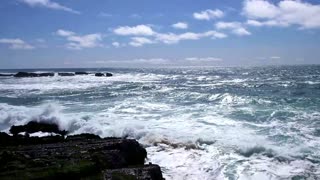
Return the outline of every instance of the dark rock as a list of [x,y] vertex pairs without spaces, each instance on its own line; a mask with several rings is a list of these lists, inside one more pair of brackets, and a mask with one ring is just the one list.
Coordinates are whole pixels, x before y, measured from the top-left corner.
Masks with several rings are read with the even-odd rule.
[[105,76],[103,73],[95,73],[95,76],[100,77]]
[[100,136],[92,134],[87,133],[83,133],[83,134],[68,136],[67,136],[66,140],[70,141],[74,141],[86,139],[101,139]]
[[39,73],[38,76],[41,77],[49,77],[50,75],[50,77],[54,76],[54,73]]
[[[147,152],[136,140],[117,138],[100,138],[99,136],[91,134],[84,134],[69,136],[65,138],[61,136],[35,137],[21,136],[22,135],[11,136],[5,133],[0,133],[0,179],[84,179],[104,179],[117,180],[121,179],[156,180],[163,180],[160,167],[152,164],[144,165],[144,161],[147,156]],[[52,132],[57,130],[57,126],[50,126],[32,122],[24,126],[15,126],[10,129],[16,133],[22,130],[34,133],[34,129]]]
[[75,74],[73,73],[58,73],[59,76],[75,76]]
[[40,132],[47,132],[54,133],[62,135],[66,135],[67,133],[67,131],[63,131],[59,130],[59,129],[58,125],[54,124],[47,123],[41,122],[36,122],[32,121],[28,123],[28,124],[20,126],[12,126],[10,130],[10,134],[11,133],[16,136],[17,135],[22,132],[25,132],[29,134],[31,133]]
[[75,72],[75,75],[88,75],[90,73],[84,72]]
[[157,165],[148,165],[141,167],[116,169],[112,170],[107,170],[104,172],[104,176],[106,180],[128,180],[132,179],[141,180],[163,180],[163,179],[160,167]]
[[41,137],[30,137],[21,135],[11,136],[5,133],[0,133],[0,146],[17,146],[26,145],[43,144],[56,143],[60,142],[64,140],[64,137],[59,135],[57,136],[53,136]]
[[0,77],[3,77],[14,76],[14,74],[0,74]]
[[111,73],[106,73],[106,76],[109,77],[113,76],[113,74]]
[[37,77],[40,76],[36,73],[21,72],[18,72],[18,73],[13,76],[16,77]]

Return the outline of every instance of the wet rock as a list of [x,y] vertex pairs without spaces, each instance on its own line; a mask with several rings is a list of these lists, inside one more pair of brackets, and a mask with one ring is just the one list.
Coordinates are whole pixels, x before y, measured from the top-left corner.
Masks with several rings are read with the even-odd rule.
[[75,72],[75,75],[88,75],[90,73],[84,72]]
[[40,76],[36,73],[22,72],[18,72],[18,73],[13,76],[16,77],[37,77]]
[[[147,152],[137,141],[132,139],[113,138],[100,138],[99,136],[91,134],[83,134],[64,137],[60,136],[34,137],[23,136],[19,135],[11,136],[5,133],[0,133],[0,179],[36,179],[108,179],[112,180],[121,179],[136,179],[163,180],[160,166],[150,164],[144,165],[145,158],[147,157]],[[36,124],[34,122],[23,126],[17,126],[10,128],[15,134],[22,130],[30,132],[41,131],[57,132],[57,125],[48,126],[40,123]]]
[[56,133],[56,134],[65,135],[67,134],[67,131],[65,131],[59,130],[59,129],[58,125],[54,124],[47,123],[41,122],[37,122],[31,121],[25,125],[19,126],[12,126],[10,129],[10,133],[11,133],[16,136],[17,135],[20,133],[24,132],[30,134],[30,133],[41,132],[39,131],[43,132]]
[[113,76],[113,74],[111,73],[106,73],[106,76],[109,77]]
[[75,74],[73,73],[58,73],[59,76],[75,76]]
[[154,180],[163,180],[163,179],[160,168],[158,165],[145,165],[147,166],[132,168],[126,168],[110,170],[106,170],[104,173],[104,176],[106,180],[132,179],[141,180],[149,180],[147,179]]
[[14,76],[14,74],[0,74],[0,77],[3,77]]
[[38,76],[41,77],[50,77],[54,76],[54,73],[39,73]]
[[105,76],[103,73],[95,73],[95,76],[100,77]]

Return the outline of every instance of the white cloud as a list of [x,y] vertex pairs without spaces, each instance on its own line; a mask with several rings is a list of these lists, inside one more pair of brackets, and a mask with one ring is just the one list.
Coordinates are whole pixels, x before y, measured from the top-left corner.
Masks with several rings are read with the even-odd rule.
[[82,50],[80,49],[87,48],[102,47],[103,45],[99,43],[101,42],[103,38],[101,34],[99,33],[83,35],[83,36],[78,35],[75,33],[74,32],[60,29],[58,30],[57,30],[56,34],[63,37],[66,37],[67,41],[69,41],[70,42],[66,44],[66,47],[69,49]]
[[0,39],[0,43],[3,44],[8,44],[10,49],[15,49],[30,50],[35,48],[35,47],[31,45],[20,39]]
[[121,46],[119,42],[113,42],[112,45],[117,48]]
[[21,0],[21,2],[25,3],[32,7],[43,7],[56,10],[60,10],[76,14],[80,14],[80,12],[72,9],[68,7],[61,5],[58,3],[54,2],[50,0]]
[[222,21],[217,23],[216,22],[215,26],[217,29],[222,30],[222,29],[231,30],[232,33],[237,35],[240,36],[251,35],[251,34],[248,30],[243,27],[242,23],[238,22],[224,22]]
[[59,29],[56,33],[60,36],[66,37],[75,35],[75,33],[74,32],[61,29]]
[[239,22],[227,22],[221,21],[217,23],[216,22],[215,27],[218,29],[234,29],[242,27],[241,23]]
[[119,27],[115,29],[114,30],[113,32],[118,35],[126,36],[128,35],[145,36],[150,36],[155,34],[155,33],[150,26],[146,25],[138,25],[133,27],[125,26]]
[[257,27],[266,26],[272,27],[273,26],[282,27],[286,27],[290,25],[284,22],[280,22],[275,20],[259,21],[255,20],[248,19],[250,20],[247,20],[246,24],[248,25]]
[[187,32],[185,33],[180,34],[170,33],[160,33],[153,31],[151,27],[146,25],[140,25],[131,27],[127,26],[119,27],[115,29],[114,28],[114,33],[118,35],[127,36],[134,36],[132,35],[139,36],[148,36],[151,38],[139,37],[134,37],[130,39],[132,40],[129,44],[132,46],[138,47],[143,45],[146,44],[151,44],[161,42],[161,43],[170,44],[174,44],[179,42],[183,40],[197,40],[205,37],[209,37],[213,39],[220,39],[225,38],[228,36],[225,34],[220,32],[214,31],[209,31],[202,33]]
[[201,20],[209,20],[223,17],[224,15],[223,11],[222,11],[218,9],[212,10],[208,9],[208,10],[193,13],[193,17],[196,19]]
[[250,19],[247,23],[252,26],[276,26],[283,27],[287,26],[296,25],[303,29],[320,28],[320,5],[314,5],[310,3],[297,0],[282,0],[277,3],[279,4],[274,4],[268,1],[264,0],[244,0],[243,14]]
[[241,28],[237,28],[233,30],[232,29],[232,33],[237,34],[235,35],[242,36],[251,35],[251,32],[250,32],[244,28],[242,26]]
[[131,39],[132,41],[128,44],[135,47],[140,47],[144,45],[145,44],[151,44],[155,43],[151,40],[147,38],[143,37],[132,37]]
[[245,0],[244,2],[243,13],[249,17],[254,18],[273,18],[277,16],[280,13],[277,7],[267,1],[263,0]]
[[178,29],[187,29],[188,28],[188,24],[184,22],[180,22],[173,24],[172,27]]
[[206,37],[210,37],[214,39],[219,39],[226,38],[227,36],[226,34],[215,31],[206,31],[208,32],[201,33],[197,33],[189,32],[180,34],[168,33],[165,34],[161,33],[157,33],[156,36],[156,40],[162,42],[166,44],[174,44],[179,42],[183,40],[197,40]]

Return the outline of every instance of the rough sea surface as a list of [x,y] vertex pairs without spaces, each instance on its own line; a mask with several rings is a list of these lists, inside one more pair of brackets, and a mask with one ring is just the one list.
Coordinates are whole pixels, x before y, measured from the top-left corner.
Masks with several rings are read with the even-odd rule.
[[[81,133],[94,133],[104,137],[115,136],[135,138],[147,148],[149,161],[161,166],[166,179],[172,180],[189,179],[193,180],[220,179],[255,179],[259,180],[270,179],[320,179],[320,66],[289,66],[229,68],[216,67],[212,68],[123,69],[66,69],[28,70],[32,71],[57,72],[91,71],[112,72],[114,77],[97,77],[93,75],[68,77],[46,77],[26,78],[0,77],[0,131],[7,131],[11,125],[23,124],[31,120],[57,122],[60,127],[68,130],[74,134]],[[0,70],[6,73],[19,71],[17,70]]]

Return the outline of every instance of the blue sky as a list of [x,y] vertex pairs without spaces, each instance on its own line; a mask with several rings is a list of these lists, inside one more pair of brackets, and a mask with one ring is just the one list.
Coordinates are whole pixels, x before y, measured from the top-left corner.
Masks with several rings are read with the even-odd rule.
[[320,2],[315,0],[272,0],[198,0],[164,0],[160,1],[148,0],[94,0],[1,0],[0,5],[0,68],[46,68],[69,67],[108,67],[119,66],[123,67],[194,66],[225,66],[289,64],[320,64]]

